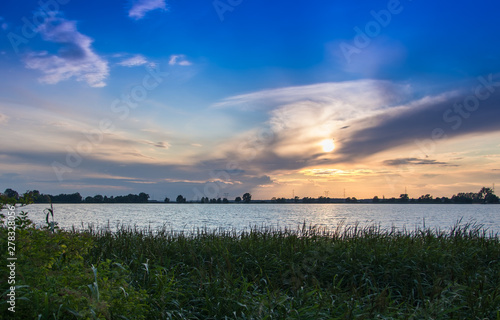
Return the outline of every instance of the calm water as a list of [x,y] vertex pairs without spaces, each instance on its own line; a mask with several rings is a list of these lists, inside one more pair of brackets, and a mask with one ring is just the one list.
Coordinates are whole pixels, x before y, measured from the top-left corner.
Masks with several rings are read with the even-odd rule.
[[[69,228],[73,226],[80,228],[87,226],[116,228],[119,224],[135,226],[141,228],[150,227],[154,229],[164,226],[175,231],[192,231],[198,228],[233,230],[243,230],[253,226],[284,227],[296,228],[303,223],[334,229],[340,224],[348,226],[357,223],[362,226],[380,225],[384,229],[394,228],[412,230],[423,226],[435,229],[448,229],[462,219],[462,223],[473,222],[483,225],[490,231],[500,234],[500,205],[427,205],[368,204],[202,204],[71,204],[55,204],[54,209],[55,219],[61,228]],[[44,208],[47,204],[34,204],[23,208],[38,225],[45,222]]]

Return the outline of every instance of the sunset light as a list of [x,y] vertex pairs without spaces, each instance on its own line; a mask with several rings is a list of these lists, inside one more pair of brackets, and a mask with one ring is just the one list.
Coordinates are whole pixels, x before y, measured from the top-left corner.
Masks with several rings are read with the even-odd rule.
[[[56,194],[80,192],[84,197],[98,193],[113,196],[146,192],[154,201],[183,194],[188,200],[226,194],[233,198],[248,191],[261,200],[295,192],[303,198],[324,194],[325,189],[354,190],[357,197],[399,196],[406,186],[416,196],[429,193],[443,196],[500,183],[500,121],[500,43],[492,40],[500,31],[500,24],[494,23],[500,5],[491,1],[466,4],[438,2],[431,7],[423,1],[310,2],[305,6],[283,1],[176,1],[164,0],[96,1],[28,0],[20,2],[3,1],[0,6],[0,135],[5,138],[0,143],[0,185],[20,191],[35,190]],[[349,173],[350,181],[327,180],[324,175],[303,174],[310,168],[332,168]],[[459,22],[464,15],[474,19],[467,24]],[[423,16],[433,24],[421,24]]]
[[325,152],[332,152],[335,148],[335,144],[333,140],[331,139],[325,139],[320,142],[321,147],[322,145],[322,150]]
[[500,1],[335,0],[331,1],[237,0],[0,0],[0,239],[4,268],[1,319],[120,319],[414,319],[498,319],[500,307],[500,191]]

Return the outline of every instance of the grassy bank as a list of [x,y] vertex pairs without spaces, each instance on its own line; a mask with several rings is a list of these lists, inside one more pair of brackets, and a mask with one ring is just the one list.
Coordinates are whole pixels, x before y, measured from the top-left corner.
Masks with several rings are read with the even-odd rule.
[[[167,230],[151,231],[122,227],[118,232],[90,229],[83,232],[35,229],[28,226],[17,229],[17,290],[16,319],[377,319],[500,319],[500,241],[498,237],[489,237],[480,227],[461,225],[446,233],[427,230],[399,233],[370,228],[341,228],[335,231],[304,227],[294,230],[277,230],[258,228],[246,232],[200,231],[191,234],[175,233]],[[5,291],[0,315],[5,319],[12,315],[7,309]],[[2,248],[6,247],[6,235],[3,227],[1,237]],[[3,288],[7,288],[5,272],[1,279]],[[1,260],[6,261],[6,250],[1,251]]]

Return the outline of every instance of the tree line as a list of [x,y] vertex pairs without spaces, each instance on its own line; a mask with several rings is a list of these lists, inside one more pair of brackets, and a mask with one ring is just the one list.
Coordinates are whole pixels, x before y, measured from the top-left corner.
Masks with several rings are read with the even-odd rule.
[[492,188],[483,187],[476,193],[472,192],[464,193],[459,193],[454,195],[450,198],[446,197],[438,197],[434,198],[431,194],[422,195],[418,198],[409,198],[408,194],[401,194],[399,198],[381,199],[374,197],[373,200],[374,203],[432,203],[441,204],[439,203],[449,204],[471,204],[475,203],[480,204],[492,204],[499,203],[499,198],[494,192]]
[[[0,203],[8,203],[13,204],[18,202],[25,203],[107,203],[148,203],[150,196],[143,192],[136,194],[130,194],[122,196],[110,196],[110,197],[101,195],[89,196],[83,198],[80,193],[52,195],[48,194],[43,194],[36,190],[28,191],[21,195],[16,191],[8,187],[3,193],[0,193]],[[203,203],[229,203],[228,198],[214,198],[202,197],[202,199],[198,201],[190,201],[190,203],[194,202]],[[237,196],[233,202],[240,203],[250,203],[252,196],[250,193],[246,193],[241,197]],[[187,199],[182,195],[178,195],[175,201],[177,203],[188,203]],[[166,197],[164,200],[165,203],[171,203],[170,198]]]
[[[28,191],[21,195],[13,189],[8,188],[2,193],[0,193],[0,203],[15,203],[22,200],[22,203],[148,203],[150,196],[143,192],[136,194],[130,194],[122,196],[112,196],[110,197],[101,195],[89,196],[83,198],[80,193],[65,194],[53,195],[40,193],[38,190]],[[365,200],[362,202],[383,203],[429,203],[452,204],[492,204],[499,203],[500,199],[494,192],[492,188],[483,187],[476,193],[472,192],[455,194],[451,198],[445,197],[434,197],[430,194],[422,195],[418,198],[411,198],[406,194],[401,194],[399,198],[380,198],[376,196],[369,200]],[[296,196],[293,198],[278,198],[274,197],[269,201],[273,203],[356,203],[361,202],[355,197],[348,197],[344,199],[334,199],[327,197],[321,196],[317,198],[309,197],[300,198]],[[196,201],[189,201],[189,203],[205,203],[209,204],[226,203],[231,203],[226,197],[222,198],[219,197],[215,198],[203,197]],[[246,192],[242,197],[238,196],[234,199],[233,203],[250,203],[252,200],[252,195]],[[175,203],[188,203],[187,199],[182,195],[178,195],[175,200]],[[170,198],[166,197],[164,203],[171,203]]]
[[308,197],[301,198],[297,196],[293,198],[278,198],[274,197],[271,199],[271,203],[357,203],[363,201],[363,202],[382,203],[424,203],[447,204],[470,204],[474,203],[481,204],[492,204],[499,203],[499,197],[494,192],[493,188],[482,187],[479,192],[458,193],[450,198],[446,197],[438,197],[434,198],[431,194],[422,195],[418,198],[410,198],[408,194],[401,194],[399,198],[394,197],[388,198],[375,196],[371,199],[359,200],[355,197],[349,197],[340,199],[336,199],[328,197],[320,196],[318,198]]
[[[197,201],[190,201],[190,203],[208,203],[212,204],[217,203],[228,203],[230,202],[226,197],[222,198],[219,197],[215,198],[203,197]],[[246,193],[241,197],[237,196],[234,200],[235,203],[250,203],[251,201],[252,196],[250,193]],[[178,203],[186,203],[187,199],[182,195],[178,195],[176,198],[175,202]],[[164,200],[165,203],[169,203],[171,202],[170,198],[166,197]]]
[[43,194],[36,190],[28,191],[20,196],[15,190],[8,188],[0,196],[4,203],[11,202],[17,200],[25,200],[25,203],[147,203],[150,197],[149,195],[143,192],[136,194],[130,194],[123,196],[109,197],[100,195],[90,196],[83,198],[80,193],[52,195],[48,194]]

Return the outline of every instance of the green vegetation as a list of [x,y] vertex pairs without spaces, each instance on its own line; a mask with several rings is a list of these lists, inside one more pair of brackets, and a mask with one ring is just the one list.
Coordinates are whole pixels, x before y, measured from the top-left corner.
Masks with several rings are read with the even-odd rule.
[[[18,213],[16,221],[17,290],[16,319],[376,319],[500,319],[500,239],[474,224],[458,225],[448,232],[421,230],[410,232],[385,231],[378,228],[341,227],[333,231],[303,226],[296,230],[257,228],[243,232],[197,230],[191,233],[177,233],[166,230],[141,230],[125,226],[114,232],[89,228],[83,231],[59,229],[49,218],[53,211],[47,212],[47,228],[34,228],[24,213]],[[2,295],[0,318],[8,319],[6,292]],[[0,230],[1,248],[6,248],[6,230],[4,226]],[[2,268],[1,283],[6,284],[7,272]],[[7,250],[1,250],[0,259],[6,261]]]

